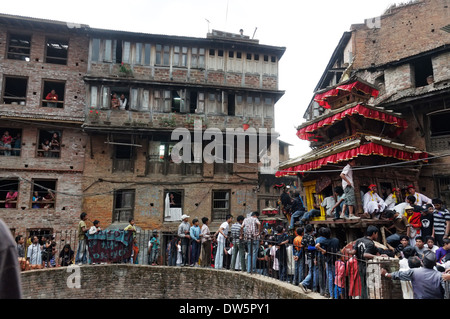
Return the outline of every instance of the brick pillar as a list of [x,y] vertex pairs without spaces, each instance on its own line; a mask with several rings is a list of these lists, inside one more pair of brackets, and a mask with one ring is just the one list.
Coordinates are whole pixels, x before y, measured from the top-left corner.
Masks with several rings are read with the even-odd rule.
[[368,295],[370,299],[402,299],[402,293],[400,281],[395,280],[387,279],[381,276],[381,268],[386,269],[389,273],[391,272],[398,271],[399,267],[399,260],[396,258],[383,257],[379,257],[372,260],[367,263],[367,279]]

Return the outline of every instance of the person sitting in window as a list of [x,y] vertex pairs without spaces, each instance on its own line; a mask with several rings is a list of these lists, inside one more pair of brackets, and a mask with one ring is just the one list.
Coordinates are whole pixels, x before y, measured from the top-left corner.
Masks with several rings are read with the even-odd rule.
[[48,101],[53,101],[51,102],[47,102],[47,106],[50,107],[57,107],[57,105],[56,101],[58,101],[58,96],[53,88],[50,93],[47,94],[46,99]]
[[41,197],[37,191],[36,190],[33,194],[32,201],[32,207],[33,209],[37,208],[41,208],[41,204],[39,203],[42,199]]
[[18,192],[13,190],[8,190],[10,191],[6,194],[5,203],[5,208],[16,208],[16,204],[15,201],[17,200]]
[[52,138],[50,143],[51,153],[51,157],[59,157],[60,153],[60,145],[59,136],[57,132],[53,133]]
[[52,191],[49,188],[47,195],[45,195],[42,199],[43,202],[47,202],[47,204],[45,204],[43,208],[53,208],[54,206],[53,204],[55,200],[55,197]]
[[9,133],[9,131],[5,131],[1,139],[0,145],[4,152],[3,154],[7,156],[11,156],[11,149],[12,137]]
[[116,93],[113,93],[111,99],[111,109],[119,109],[120,103],[118,98],[117,97]]
[[120,107],[119,105],[120,110],[128,110],[127,101],[127,99],[124,94],[121,94],[119,101]]
[[50,157],[50,151],[51,147],[50,142],[48,139],[44,139],[46,140],[41,144],[41,149],[43,150],[42,153],[44,157]]

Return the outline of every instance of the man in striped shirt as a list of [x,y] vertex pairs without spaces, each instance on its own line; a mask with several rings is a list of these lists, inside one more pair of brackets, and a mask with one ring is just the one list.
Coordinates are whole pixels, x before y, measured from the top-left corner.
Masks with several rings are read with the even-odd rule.
[[237,256],[239,253],[240,261],[240,270],[244,270],[245,268],[245,250],[244,241],[240,231],[245,217],[241,215],[240,214],[237,218],[237,222],[231,226],[231,232],[233,248],[231,263],[231,270],[236,270],[235,267]]
[[441,199],[437,198],[432,201],[435,208],[433,215],[433,236],[440,247],[442,247],[444,243],[443,244],[443,239],[448,237],[450,233],[450,212],[443,207],[443,203]]
[[261,227],[262,225],[258,218],[260,213],[256,211],[251,213],[251,216],[245,218],[241,227],[241,235],[243,234],[245,240],[247,241],[248,249],[247,272],[256,271],[256,263],[258,251],[259,243],[259,239],[261,231]]

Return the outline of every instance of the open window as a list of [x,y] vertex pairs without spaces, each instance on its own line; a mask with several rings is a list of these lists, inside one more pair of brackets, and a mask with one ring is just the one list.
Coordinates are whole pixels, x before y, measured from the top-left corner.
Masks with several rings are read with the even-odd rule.
[[17,60],[30,61],[31,35],[15,34],[9,34],[8,46],[7,53],[7,58]]
[[22,136],[22,129],[17,129],[4,127],[0,129],[1,138],[0,143],[0,156],[21,156]]
[[9,178],[5,178],[7,179],[0,180],[0,208],[17,208],[17,204],[19,196],[19,183],[18,179]]
[[167,188],[164,192],[164,221],[180,221],[183,213],[183,209],[184,191],[181,189],[173,189],[167,190]]
[[54,81],[44,80],[43,87],[43,98],[41,102],[41,106],[43,107],[60,108],[64,108],[65,88],[65,81]]
[[219,221],[224,221],[226,217],[226,215],[230,214],[230,197],[231,191],[229,190],[213,190],[212,193],[212,220]]
[[38,138],[37,157],[60,158],[61,154],[61,144],[62,132],[57,130],[40,130]]
[[415,87],[420,87],[428,85],[427,77],[433,76],[433,69],[431,57],[423,57],[412,62],[412,66],[414,74],[414,79]]
[[113,167],[112,172],[134,172],[134,163],[135,159],[134,152],[135,154],[134,148],[133,139],[132,137],[124,138],[119,138],[115,137],[113,142],[109,142],[113,147]]
[[48,38],[46,42],[46,46],[45,61],[46,63],[50,63],[63,65],[67,65],[68,53],[69,44],[68,40],[64,39]]
[[3,104],[20,105],[26,105],[27,90],[27,86],[28,80],[26,77],[6,76],[5,75],[4,79],[2,99]]
[[56,190],[57,182],[56,180],[38,179],[33,179],[32,182],[31,208],[42,209],[54,209],[56,202]]
[[114,191],[114,201],[113,218],[112,222],[118,222],[120,223],[129,222],[129,219],[134,217],[135,193],[135,189],[122,189]]

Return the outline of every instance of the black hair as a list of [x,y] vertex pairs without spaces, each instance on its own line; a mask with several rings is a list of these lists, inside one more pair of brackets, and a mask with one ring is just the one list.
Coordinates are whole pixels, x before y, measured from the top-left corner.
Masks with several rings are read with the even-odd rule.
[[432,203],[434,204],[438,204],[442,205],[443,203],[443,201],[439,198],[434,198],[433,200],[432,198]]
[[283,226],[282,225],[278,225],[277,227],[276,225],[276,229],[277,233],[281,233],[283,230]]
[[337,193],[340,197],[344,192],[344,191],[342,187],[343,186],[336,186],[334,190],[336,194]]
[[301,235],[305,232],[304,231],[303,227],[298,227],[296,231],[297,235]]
[[18,243],[23,236],[24,235],[17,235],[15,238],[16,243]]
[[227,220],[233,217],[231,214],[226,215],[226,218],[225,219]]
[[410,196],[407,196],[408,201],[412,204],[414,204],[416,202],[416,198],[412,195],[408,195]]
[[425,238],[427,243],[428,240],[432,240],[434,244],[435,240],[435,238],[431,236],[428,236]]
[[404,239],[408,240],[409,242],[409,237],[407,235],[404,235],[400,236],[400,241]]
[[408,246],[404,248],[402,252],[403,252],[403,256],[408,259],[408,258],[416,255],[416,253],[415,249],[411,246]]
[[242,215],[239,215],[237,218],[237,220],[238,222],[245,219],[246,218]]
[[251,216],[255,216],[259,217],[260,213],[257,211],[255,211],[251,213]]
[[417,256],[412,256],[408,258],[408,265],[411,269],[416,268],[420,268],[422,264],[420,258]]
[[83,220],[86,215],[87,217],[87,213],[83,212],[80,214],[80,219]]
[[420,241],[424,242],[424,240],[423,236],[419,236],[415,237],[416,242],[418,240],[422,240]]
[[391,218],[398,212],[391,210],[387,210],[385,213],[386,218]]
[[314,229],[314,228],[311,224],[307,224],[305,227],[305,232],[308,233],[312,232]]
[[366,231],[366,235],[368,236],[372,236],[374,233],[378,233],[379,231],[379,229],[375,226],[371,225],[370,227],[369,225]]
[[193,225],[194,224],[199,221],[197,218],[194,218],[192,221]]
[[95,220],[94,219],[93,225],[98,225],[100,222],[101,221]]
[[129,218],[129,223],[131,223],[131,221],[135,220],[133,219],[135,218]]
[[206,223],[209,219],[207,217],[203,217],[202,219],[202,223],[205,224],[206,224]]

